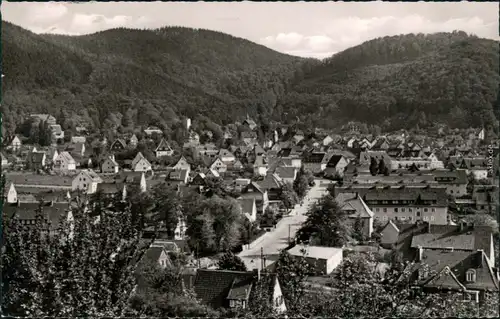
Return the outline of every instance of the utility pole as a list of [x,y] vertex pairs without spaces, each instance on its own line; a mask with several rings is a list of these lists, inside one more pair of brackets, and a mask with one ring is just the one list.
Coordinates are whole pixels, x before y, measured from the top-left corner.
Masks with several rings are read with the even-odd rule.
[[263,247],[261,247],[261,270],[265,269],[264,268],[264,260]]
[[291,237],[290,239],[291,231],[291,224],[289,224],[288,227],[288,242],[290,246],[291,243]]

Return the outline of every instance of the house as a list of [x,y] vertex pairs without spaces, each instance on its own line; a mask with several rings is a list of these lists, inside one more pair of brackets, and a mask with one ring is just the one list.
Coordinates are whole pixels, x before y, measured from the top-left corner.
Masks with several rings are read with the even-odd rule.
[[365,152],[361,152],[359,156],[359,165],[362,166],[369,166],[371,163],[371,159],[373,158],[379,163],[381,159],[382,160],[387,168],[391,168],[392,163],[391,165],[392,160],[386,152],[378,151],[369,151]]
[[236,161],[236,159],[235,155],[228,150],[226,149],[221,149],[218,154],[219,157],[223,162],[228,163],[232,163]]
[[497,210],[499,193],[497,185],[474,185],[471,197],[475,204],[477,210],[480,210],[492,215],[496,214]]
[[483,250],[488,258],[489,262],[492,267],[495,265],[495,257],[493,231],[490,226],[480,226],[469,223],[461,222],[456,225],[438,225],[427,222],[403,223],[394,221],[387,223],[380,233],[381,235],[381,245],[385,248],[394,248],[402,253],[404,259],[413,260],[417,252],[417,248],[421,247],[426,250],[447,250],[451,251],[456,250],[472,252],[479,250]]
[[49,150],[47,154],[47,161],[51,163],[55,163],[56,160],[59,155],[57,148],[49,148]]
[[463,196],[467,194],[467,187],[468,181],[466,172],[463,170],[456,170],[452,171],[446,170],[437,170],[432,172],[435,181],[442,185],[446,185],[446,193],[453,196],[458,197]]
[[254,288],[258,285],[263,285],[269,293],[269,301],[273,306],[274,312],[281,314],[286,312],[286,307],[279,282],[278,278],[275,274],[261,273],[258,270],[249,272],[243,271],[216,270],[206,269],[198,269],[196,275],[193,288],[197,298],[203,303],[208,305],[215,309],[226,308],[236,308],[245,309],[249,307],[251,298],[253,298]]
[[46,166],[46,154],[43,152],[31,152],[28,156],[26,163],[28,168],[33,170],[37,170],[42,169]]
[[117,195],[122,200],[126,200],[127,194],[126,184],[116,183],[98,183],[97,185],[96,192],[101,194],[106,197],[111,198],[115,198]]
[[148,160],[143,156],[141,152],[138,152],[136,156],[133,160],[131,166],[133,171],[138,172],[144,172],[152,170],[152,167]]
[[293,140],[296,144],[302,141],[305,137],[303,132],[299,130],[295,134],[292,138]]
[[18,195],[13,182],[6,184],[6,188],[5,186],[4,191],[3,197],[4,199],[4,203],[16,203],[18,200]]
[[117,139],[111,144],[110,149],[113,152],[120,152],[126,149],[126,142],[122,139]]
[[398,188],[380,189],[374,188],[367,191],[363,198],[364,201],[375,214],[375,218],[384,221],[391,219],[403,221],[412,221],[421,220],[443,225],[448,224],[448,201],[445,189],[436,189],[424,188],[420,189],[410,188]]
[[485,131],[483,127],[479,132],[478,131],[477,138],[480,140],[484,140],[485,138]]
[[279,204],[281,201],[281,190],[284,185],[284,181],[276,174],[267,174],[265,178],[261,181],[257,182],[261,190],[266,191],[268,196],[269,203],[273,202]]
[[64,132],[61,127],[60,125],[56,124],[49,126],[52,136],[53,139],[58,140],[64,140]]
[[358,194],[354,193],[339,193],[335,199],[339,206],[342,212],[346,212],[348,216],[350,221],[353,225],[357,222],[360,222],[360,227],[362,231],[363,236],[367,239],[371,238],[373,231],[373,224],[374,214],[364,201]]
[[128,144],[131,148],[135,148],[136,147],[138,143],[138,139],[136,135],[134,134],[133,134],[128,141]]
[[250,222],[255,222],[257,218],[257,209],[256,202],[254,198],[245,198],[247,199],[240,198],[238,201],[241,207],[241,211]]
[[267,173],[268,165],[266,158],[262,156],[257,156],[255,161],[253,165],[254,172],[254,176],[266,176]]
[[244,144],[248,146],[258,144],[257,141],[257,135],[255,132],[251,131],[244,131],[242,132],[241,133],[241,139],[244,143]]
[[55,117],[49,114],[30,114],[30,118],[34,121],[38,122],[40,121],[44,121],[49,125],[54,125],[56,124],[56,120]]
[[23,226],[30,228],[36,226],[37,212],[38,208],[42,205],[42,218],[50,224],[50,234],[52,234],[59,228],[61,220],[69,223],[70,230],[73,219],[73,215],[67,203],[42,202],[44,203],[35,202],[33,203],[25,203],[5,204],[2,213],[9,218],[14,218],[20,221]]
[[248,113],[246,118],[242,123],[243,125],[247,127],[251,130],[253,131],[257,126],[257,125],[254,120],[249,117],[248,115]]
[[329,160],[326,166],[325,171],[325,176],[329,176],[334,177],[338,175],[342,177],[345,169],[348,164],[348,161],[341,155],[332,155]]
[[1,165],[4,169],[9,165],[9,161],[8,159],[3,152],[1,154],[0,152],[1,158]]
[[152,126],[145,128],[144,132],[148,137],[153,136],[151,135],[156,134],[163,135],[163,131],[157,127],[153,126]]
[[80,173],[73,179],[72,184],[72,188],[75,192],[75,190],[79,190],[84,192],[88,194],[92,194],[96,192],[98,184],[104,182],[101,178],[97,173],[90,169],[85,169],[80,171]]
[[139,264],[140,265],[147,264],[151,264],[149,265],[155,264],[161,267],[162,268],[166,268],[172,266],[172,263],[168,255],[168,254],[162,246],[152,244],[146,251]]
[[191,166],[190,165],[187,161],[184,156],[181,156],[179,160],[177,162],[172,168],[172,169],[177,170],[191,170]]
[[227,171],[227,166],[220,158],[216,158],[209,167],[209,169],[217,171],[219,173],[223,173]]
[[426,250],[419,246],[414,260],[415,264],[411,269],[413,271],[412,276],[416,281],[416,285],[426,292],[432,293],[452,291],[463,293],[464,299],[476,302],[483,301],[485,292],[493,292],[498,294],[499,286],[498,273],[491,265],[485,252],[481,250],[474,251],[448,250]]
[[322,141],[322,145],[325,146],[327,146],[331,144],[334,140],[331,136],[326,136]]
[[184,145],[184,147],[187,147],[196,146],[200,144],[200,138],[199,134],[192,130],[190,130],[188,136],[188,140]]
[[285,167],[281,166],[276,168],[275,173],[284,183],[293,184],[297,176],[298,171],[297,168],[290,166]]
[[326,169],[327,161],[326,162],[327,154],[324,152],[306,152],[302,160],[302,163],[305,169],[310,171],[314,173],[315,174],[323,172]]
[[84,156],[86,148],[84,143],[77,143],[75,144],[70,144],[66,149],[72,156],[76,157],[80,157]]
[[6,177],[7,185],[9,181],[15,184],[17,189],[21,187],[27,187],[35,189],[65,190],[71,190],[72,186],[72,177],[68,176],[47,175],[43,175],[28,173],[22,173],[14,172],[12,173],[5,173]]
[[343,259],[343,252],[342,248],[326,247],[314,246],[296,245],[287,252],[295,258],[304,259],[308,263],[311,268],[311,273],[319,275],[327,275],[333,272],[341,263]]
[[188,183],[189,177],[189,170],[188,170],[182,169],[184,170],[171,170],[166,179],[167,184],[170,185],[178,185],[180,184],[185,185]]
[[138,172],[122,171],[117,175],[113,176],[108,180],[106,182],[116,183],[120,184],[125,183],[123,184],[137,186],[140,190],[142,192],[146,192],[148,188],[147,189],[148,185],[146,178],[145,172]]
[[71,138],[71,142],[72,144],[81,143],[85,144],[86,142],[86,137],[84,136],[72,136]]
[[104,161],[101,166],[101,172],[107,174],[114,174],[118,173],[119,169],[119,165],[115,160],[115,156],[113,155],[109,155]]
[[174,152],[170,146],[166,141],[165,139],[162,139],[155,150],[156,157],[171,156],[172,156]]
[[64,151],[60,153],[59,153],[55,161],[54,162],[54,169],[55,169],[62,172],[68,172],[76,170],[76,162],[70,154],[70,153]]
[[6,147],[4,147],[8,150],[15,151],[13,152],[20,150],[22,143],[20,138],[16,135],[15,135],[9,139],[5,142]]
[[255,199],[257,210],[259,214],[263,213],[268,206],[269,205],[269,201],[267,191],[261,189],[259,185],[255,182],[250,182],[249,184],[244,187],[243,188],[241,194],[241,198],[246,199],[250,198]]

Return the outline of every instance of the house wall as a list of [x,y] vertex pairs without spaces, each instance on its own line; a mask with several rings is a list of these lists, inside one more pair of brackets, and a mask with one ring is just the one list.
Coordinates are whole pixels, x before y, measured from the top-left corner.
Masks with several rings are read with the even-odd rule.
[[144,159],[140,159],[136,164],[134,167],[134,171],[139,172],[137,171],[143,172],[151,170],[151,165]]
[[156,157],[169,156],[171,156],[173,154],[173,150],[169,150],[171,151],[156,151]]
[[118,166],[113,164],[111,161],[108,160],[104,162],[102,166],[102,173],[118,173],[119,169],[119,167]]
[[435,224],[440,224],[444,225],[448,223],[448,213],[447,215],[448,208],[446,207],[413,206],[384,206],[380,205],[374,206],[368,204],[370,208],[374,213],[375,217],[383,221],[394,220],[400,220],[409,222],[413,222],[417,220],[429,221]]
[[17,201],[17,192],[13,184],[12,183],[7,194],[7,203],[16,203]]
[[329,274],[333,272],[340,264],[343,260],[343,255],[342,251],[338,251],[340,252],[336,254],[332,257],[327,260],[326,265],[327,273],[325,274]]
[[254,175],[259,176],[266,176],[267,174],[267,167],[266,167],[259,166],[254,168]]
[[478,170],[467,170],[467,174],[469,174],[471,171],[475,179],[479,180],[483,179],[487,179],[488,175],[488,171],[485,169],[482,169]]
[[278,278],[275,278],[275,281],[273,291],[273,297],[272,295],[273,301],[274,307],[273,307],[276,313],[281,314],[287,311],[287,309],[284,298]]
[[75,190],[79,190],[84,191],[89,194],[95,193],[97,189],[97,183],[96,183],[86,174],[82,172],[75,177],[72,182],[72,189]]
[[391,245],[397,242],[399,236],[399,232],[392,226],[389,225],[382,230],[381,235],[381,245],[386,246],[386,247]]
[[446,184],[446,192],[448,195],[459,196],[466,195],[467,193],[467,185],[465,184]]

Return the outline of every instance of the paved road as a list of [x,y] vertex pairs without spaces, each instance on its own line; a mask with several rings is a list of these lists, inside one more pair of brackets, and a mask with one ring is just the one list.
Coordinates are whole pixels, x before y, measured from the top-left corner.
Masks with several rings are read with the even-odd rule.
[[305,213],[306,213],[310,205],[325,194],[327,193],[326,187],[323,183],[328,181],[321,179],[315,179],[316,185],[310,189],[304,201],[303,205],[296,205],[295,209],[289,215],[284,217],[277,225],[275,229],[267,233],[254,245],[247,250],[241,252],[239,256],[245,263],[248,270],[261,268],[261,248],[263,248],[263,253],[266,260],[266,267],[276,261],[280,251],[288,246],[288,236],[293,239],[297,230],[306,219]]

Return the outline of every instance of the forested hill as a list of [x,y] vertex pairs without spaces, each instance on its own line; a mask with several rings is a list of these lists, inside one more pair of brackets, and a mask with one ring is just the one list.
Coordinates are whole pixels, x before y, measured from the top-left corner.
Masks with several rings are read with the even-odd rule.
[[157,125],[163,128],[172,128],[181,116],[195,117],[202,114],[221,125],[240,119],[248,113],[257,120],[299,120],[305,126],[335,127],[352,120],[381,126],[385,129],[418,126],[422,128],[434,122],[442,122],[454,127],[498,126],[494,106],[498,111],[499,61],[498,42],[469,36],[463,32],[395,36],[375,39],[341,52],[322,62],[290,56],[240,38],[218,32],[178,27],[167,27],[155,30],[114,29],[83,36],[38,35],[6,22],[2,22],[3,88],[2,110],[6,127],[10,132],[28,113],[39,112],[65,115],[69,126],[83,122],[95,129],[117,127],[126,131],[140,126]]
[[492,40],[481,39],[462,32],[427,34],[415,34],[380,38],[372,40],[334,55],[319,65],[301,72],[287,96],[281,103],[293,112],[292,116],[302,115],[304,122],[312,121],[324,125],[354,120],[370,124],[383,125],[386,129],[417,126],[424,127],[432,122],[441,122],[457,127],[497,126],[498,112],[500,106],[498,102],[499,72],[499,43]]
[[63,110],[67,118],[74,116],[75,121],[90,122],[97,130],[101,127],[119,126],[125,116],[130,127],[155,124],[164,127],[170,127],[182,115],[193,117],[200,114],[208,116],[218,124],[243,118],[247,112],[254,116],[259,112],[265,116],[272,113],[278,99],[284,94],[286,85],[293,76],[295,71],[306,59],[286,55],[249,41],[218,32],[178,27],[168,27],[156,30],[114,29],[83,36],[37,35],[7,22],[2,22],[2,42],[4,85],[3,103],[4,123],[20,122],[26,114],[36,112],[48,112],[57,116]]

